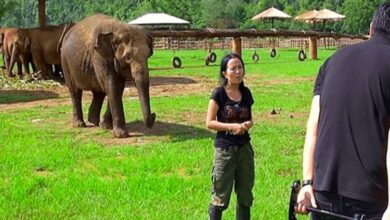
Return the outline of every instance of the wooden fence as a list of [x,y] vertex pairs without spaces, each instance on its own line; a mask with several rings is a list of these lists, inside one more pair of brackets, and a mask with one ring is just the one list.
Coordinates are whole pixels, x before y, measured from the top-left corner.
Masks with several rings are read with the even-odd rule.
[[[157,37],[154,41],[154,49],[164,49],[171,50],[186,49],[190,50],[195,49],[202,49],[206,50],[213,49],[221,49],[223,50],[231,48],[233,38],[229,37],[225,38],[201,39],[195,38],[183,38],[161,37]],[[283,37],[254,38],[250,38],[242,37],[242,48],[250,49],[257,48],[270,48],[274,47],[279,48],[301,48],[308,49],[309,45],[309,38],[296,37],[282,38]],[[358,43],[364,41],[363,39],[339,38],[337,39],[324,37],[326,38],[319,38],[317,42],[318,47],[344,47],[342,46]]]

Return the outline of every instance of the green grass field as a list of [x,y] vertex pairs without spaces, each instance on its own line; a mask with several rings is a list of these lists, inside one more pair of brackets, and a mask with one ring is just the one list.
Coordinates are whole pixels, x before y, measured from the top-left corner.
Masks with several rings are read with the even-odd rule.
[[[218,73],[220,58],[228,51],[216,50],[218,62],[204,67],[205,51],[176,51],[175,55],[181,57],[184,67],[174,70],[170,65],[173,52],[156,50],[149,61],[151,78],[178,78],[178,83],[152,86],[151,90],[162,90],[151,97],[152,111],[158,115],[154,129],[149,130],[143,127],[142,119],[138,100],[132,96],[123,97],[127,123],[134,137],[119,140],[111,138],[111,132],[95,128],[74,129],[71,125],[72,110],[69,97],[65,89],[58,86],[41,87],[33,84],[24,84],[17,79],[8,80],[1,76],[0,105],[0,219],[207,219],[207,210],[210,199],[211,173],[214,133],[205,129],[205,122],[208,100],[213,87],[218,85]],[[255,101],[253,109],[255,125],[251,131],[252,142],[256,156],[256,180],[254,190],[255,199],[252,211],[252,219],[287,219],[290,186],[293,180],[301,178],[301,162],[305,129],[315,76],[322,62],[336,50],[319,49],[319,60],[297,61],[297,50],[278,50],[278,55],[273,60],[268,56],[269,50],[257,50],[261,60],[257,64],[251,61],[253,50],[244,51],[243,56],[246,66],[246,84],[252,91]],[[236,196],[232,196],[230,207],[224,214],[224,219],[235,219]],[[89,99],[85,98],[83,104],[85,117],[89,106]],[[278,115],[269,114],[273,108],[280,110]],[[32,92],[32,88],[38,88],[39,92]],[[15,89],[14,84],[22,84]],[[299,219],[308,219],[300,215]]]

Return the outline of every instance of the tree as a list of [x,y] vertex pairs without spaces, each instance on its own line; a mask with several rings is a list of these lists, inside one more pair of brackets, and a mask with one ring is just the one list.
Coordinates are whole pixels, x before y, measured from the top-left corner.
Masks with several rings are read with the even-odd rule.
[[[56,25],[69,22],[76,22],[92,14],[101,13],[114,17],[122,21],[127,22],[136,18],[146,13],[157,12],[162,12],[190,21],[192,28],[222,28],[241,29],[248,28],[267,29],[271,28],[271,22],[264,22],[252,21],[251,18],[257,14],[271,7],[277,8],[292,16],[296,16],[301,13],[314,9],[321,10],[319,9],[327,8],[342,14],[346,15],[346,19],[342,22],[329,23],[317,26],[319,31],[325,31],[346,32],[350,34],[367,34],[369,23],[376,8],[387,0],[178,0],[174,1],[168,0],[118,0],[114,1],[110,0],[74,0],[70,1],[58,0],[46,0],[46,16],[47,24],[52,25]],[[34,0],[0,0],[0,26],[30,27],[34,27],[38,26],[38,1]],[[287,21],[275,21],[275,29],[305,30],[310,29],[313,27],[302,22],[297,22],[292,19]]]
[[387,0],[345,0],[343,7],[343,11],[346,16],[343,29],[348,33],[355,34],[368,34],[369,25],[372,19],[373,14],[378,6]]
[[173,16],[175,16],[188,21],[193,25],[191,26],[197,26],[200,24],[197,22],[202,22],[198,16],[201,12],[201,2],[198,0],[178,0],[174,1],[168,0],[148,0],[152,9],[156,12],[161,12],[169,14]]
[[83,4],[84,0],[74,0],[72,1],[63,1],[59,3],[55,1],[46,1],[46,23],[52,25],[58,25],[64,23],[77,22],[83,18],[85,14],[85,9]]
[[0,0],[1,5],[0,3],[0,20],[3,20],[5,14],[9,12],[8,11],[12,10],[16,5],[16,2],[14,1],[8,1],[2,0],[1,2]]

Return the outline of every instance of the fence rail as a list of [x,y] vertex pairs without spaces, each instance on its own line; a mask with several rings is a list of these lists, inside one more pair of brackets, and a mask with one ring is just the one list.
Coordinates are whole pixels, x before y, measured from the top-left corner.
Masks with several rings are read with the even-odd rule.
[[[203,39],[193,38],[183,38],[163,37],[159,37],[154,39],[154,49],[167,49],[171,50],[186,49],[202,49],[206,50],[217,49],[222,49],[222,50],[231,48],[232,39],[231,37],[223,38]],[[268,38],[250,38],[242,37],[242,48],[248,49],[257,48],[270,48],[274,47],[281,48],[303,48],[307,49],[309,46],[309,38],[300,38],[296,37],[286,38],[287,37],[279,38],[270,37]],[[346,38],[340,38],[336,39],[327,37],[318,39],[317,43],[318,47],[344,47],[342,46],[358,43],[364,41],[363,39],[355,38],[356,39]]]

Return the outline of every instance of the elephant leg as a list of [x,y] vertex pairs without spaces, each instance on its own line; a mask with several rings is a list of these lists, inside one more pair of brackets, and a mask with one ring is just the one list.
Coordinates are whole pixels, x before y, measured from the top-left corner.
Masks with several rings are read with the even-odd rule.
[[34,63],[32,58],[32,54],[30,53],[28,53],[27,58],[27,63],[31,64],[32,71],[34,74],[37,70],[37,69]]
[[4,59],[5,66],[7,74],[9,74],[10,62],[10,57],[9,56],[5,56]]
[[17,46],[14,45],[11,51],[11,56],[8,67],[8,76],[11,77],[15,77],[15,76],[12,71],[14,66],[17,61],[17,55],[19,52]]
[[52,64],[45,64],[45,70],[47,77],[48,78],[55,79],[56,77],[54,73]]
[[22,58],[21,56],[23,66],[24,66],[25,73],[28,75],[30,75],[30,71],[27,58],[25,57],[27,56],[23,56]]
[[110,78],[106,84],[106,88],[108,88],[108,101],[110,105],[111,115],[112,113],[113,129],[113,136],[119,138],[128,137],[129,135],[128,131],[126,129],[125,119],[124,115],[122,98],[123,92],[125,85],[125,80],[121,79],[116,75],[118,74],[111,74]]
[[76,88],[69,88],[71,98],[73,106],[73,127],[86,127],[86,125],[83,118],[82,107],[82,90],[80,90]]
[[100,115],[101,109],[104,99],[106,95],[105,93],[97,92],[93,92],[93,97],[89,110],[88,117],[88,121],[96,126],[99,126],[100,119]]
[[99,126],[104,129],[113,129],[113,124],[111,111],[109,101],[107,104],[107,108],[105,113],[103,117],[103,120],[100,122]]
[[20,77],[24,76],[23,75],[22,68],[22,62],[18,61],[17,62],[17,72]]
[[10,61],[10,57],[8,53],[7,54],[3,54],[3,59],[5,68],[8,74],[8,72]]
[[46,63],[44,63],[43,59],[40,55],[40,50],[35,50],[32,55],[33,61],[34,64],[37,69],[38,72],[40,72],[40,74],[38,78],[43,79],[49,79],[49,77],[47,73]]

